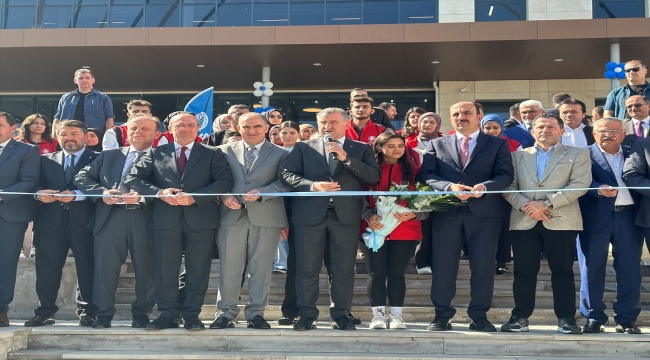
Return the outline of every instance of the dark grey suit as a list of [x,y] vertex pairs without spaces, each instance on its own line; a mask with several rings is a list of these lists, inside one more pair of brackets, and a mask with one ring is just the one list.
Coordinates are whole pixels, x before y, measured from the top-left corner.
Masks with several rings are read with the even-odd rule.
[[[172,206],[157,198],[153,200],[153,215],[151,223],[154,231],[156,254],[156,290],[158,309],[162,312],[160,316],[170,319],[176,318],[180,312],[178,300],[178,278],[183,252],[185,252],[186,286],[186,298],[183,311],[184,318],[198,316],[207,290],[215,232],[219,225],[218,205],[215,196],[194,196],[196,203],[186,206]],[[174,143],[170,143],[152,149],[142,157],[130,173],[125,175],[123,181],[127,186],[144,195],[155,195],[166,188],[178,188],[189,194],[195,193],[206,194],[223,194],[229,192],[233,184],[231,172],[221,150],[198,143],[193,144],[183,175],[180,175],[177,167]]]
[[646,246],[650,251],[650,190],[647,188],[650,188],[650,138],[645,138],[637,141],[633,144],[630,155],[625,162],[622,178],[628,187],[645,187],[645,189],[635,189],[634,191],[641,195],[640,206],[637,202],[635,224],[642,228],[643,234],[646,242]]
[[[333,196],[331,207],[329,196],[321,197],[294,197],[292,203],[292,221],[295,232],[297,273],[296,280],[297,303],[300,308],[299,316],[317,319],[319,314],[316,304],[319,293],[319,275],[327,243],[329,247],[329,254],[331,261],[331,285],[330,290],[332,305],[329,312],[333,320],[347,315],[350,310],[352,300],[354,280],[354,267],[358,242],[362,208],[362,196]],[[322,138],[297,143],[287,158],[283,176],[284,182],[292,187],[295,191],[304,192],[310,191],[315,182],[333,180],[339,184],[342,191],[364,191],[366,183],[376,183],[380,178],[380,170],[371,147],[366,144],[348,139],[344,141],[342,147],[351,161],[349,167],[340,163],[332,176],[325,155],[325,145]]]
[[25,232],[29,221],[33,220],[33,201],[31,195],[22,195],[2,194],[2,192],[32,192],[38,185],[40,170],[39,148],[25,143],[10,139],[6,146],[0,154],[0,193],[2,199],[0,203],[0,261],[0,300],[0,312],[8,312],[8,306],[13,300],[16,276],[16,270]]
[[[147,316],[151,311],[155,302],[155,249],[153,243],[153,231],[147,225],[151,217],[151,208],[142,200],[140,205],[108,205],[100,197],[91,197],[96,205],[96,215],[89,225],[94,235],[95,265],[95,274],[93,298],[98,307],[97,316],[111,316],[115,314],[115,298],[121,267],[130,251],[136,278],[135,290],[136,298],[132,305],[132,316]],[[99,195],[110,189],[118,189],[130,147],[123,147],[102,152],[92,163],[81,170],[74,179],[74,184],[86,194]]]

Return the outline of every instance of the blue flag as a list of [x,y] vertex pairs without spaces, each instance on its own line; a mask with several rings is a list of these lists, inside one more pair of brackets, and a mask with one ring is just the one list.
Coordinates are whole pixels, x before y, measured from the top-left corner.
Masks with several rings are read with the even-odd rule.
[[213,111],[213,87],[211,87],[202,91],[193,97],[187,104],[184,109],[184,111],[190,112],[195,114],[198,120],[199,128],[198,137],[204,138],[208,136],[212,133]]

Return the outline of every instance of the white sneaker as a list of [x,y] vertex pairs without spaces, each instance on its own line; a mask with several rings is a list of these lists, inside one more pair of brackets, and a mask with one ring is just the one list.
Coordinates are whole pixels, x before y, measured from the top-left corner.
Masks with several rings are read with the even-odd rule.
[[423,268],[419,268],[417,269],[417,273],[420,275],[430,275],[432,274],[432,270],[431,267],[425,267]]
[[387,329],[388,321],[388,317],[386,316],[375,316],[372,320],[369,325],[369,329]]
[[390,314],[388,322],[390,330],[391,329],[406,329],[406,324],[402,317],[393,315],[394,314]]

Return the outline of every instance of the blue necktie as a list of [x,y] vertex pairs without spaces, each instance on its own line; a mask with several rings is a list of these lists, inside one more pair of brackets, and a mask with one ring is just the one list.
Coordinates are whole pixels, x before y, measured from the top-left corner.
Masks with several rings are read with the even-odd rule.
[[68,183],[72,180],[74,173],[74,160],[75,156],[74,154],[70,154],[69,153],[68,158],[69,159],[67,165],[64,170],[64,172],[66,183]]

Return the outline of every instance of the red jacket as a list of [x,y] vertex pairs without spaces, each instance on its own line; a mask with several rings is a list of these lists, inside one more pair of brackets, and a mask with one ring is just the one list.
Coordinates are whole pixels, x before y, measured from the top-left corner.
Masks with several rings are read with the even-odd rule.
[[345,135],[348,138],[357,141],[363,142],[369,144],[373,144],[378,136],[385,131],[385,127],[381,125],[374,124],[370,119],[364,128],[362,129],[361,136],[358,135],[354,127],[354,122],[351,120],[349,120]]
[[54,139],[50,142],[45,141],[47,140],[42,140],[38,143],[34,143],[24,138],[24,142],[30,144],[38,146],[40,150],[40,155],[56,152],[57,150],[58,144],[57,140]]
[[[173,143],[174,141],[172,133],[169,131],[165,131],[155,138],[152,147],[157,147],[161,138],[164,137],[167,139],[168,143]],[[195,140],[196,142],[201,143],[202,139],[199,135]]]
[[509,138],[504,135],[501,135],[501,138],[507,141],[511,152],[517,151],[517,150],[521,144],[517,141]]
[[[402,170],[400,164],[380,164],[380,167],[382,176],[378,184],[374,185],[366,185],[369,190],[385,191],[389,190],[390,186],[394,183],[400,184],[402,180]],[[420,240],[423,238],[422,233],[421,221],[417,220],[411,220],[400,223],[396,228],[385,240]],[[409,183],[414,186],[416,176],[419,169],[416,167],[413,171],[413,177]],[[369,195],[369,202],[372,209],[374,210],[376,206],[373,197]],[[363,221],[361,227],[361,235],[365,232],[368,225],[366,221]]]

